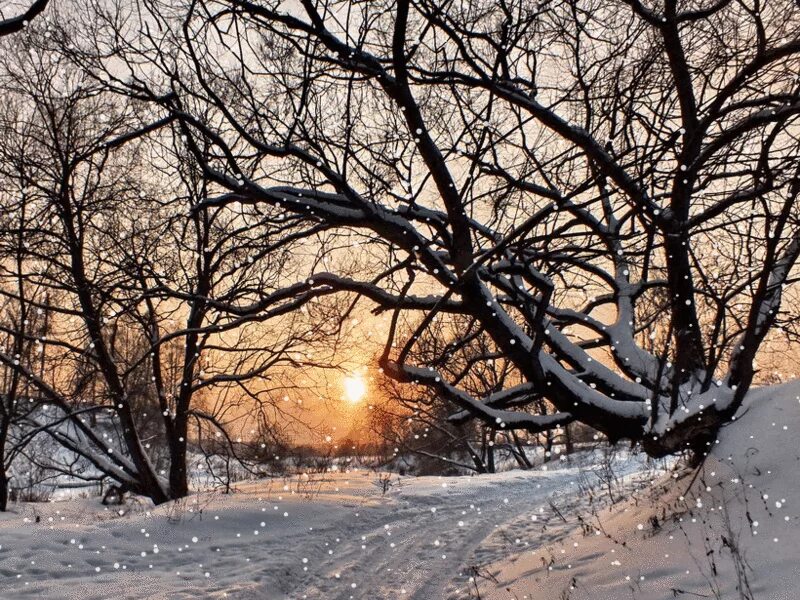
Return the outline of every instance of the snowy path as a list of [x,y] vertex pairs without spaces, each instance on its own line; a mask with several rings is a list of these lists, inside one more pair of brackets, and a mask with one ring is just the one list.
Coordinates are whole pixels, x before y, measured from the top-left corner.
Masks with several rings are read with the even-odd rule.
[[[245,485],[237,495],[197,496],[182,506],[134,509],[122,517],[98,508],[97,499],[24,506],[18,513],[0,516],[0,598],[146,598],[371,599],[468,597],[452,588],[452,581],[467,582],[466,572],[474,554],[487,551],[481,543],[504,527],[513,527],[516,543],[536,546],[542,521],[550,511],[548,497],[562,505],[580,498],[578,483],[587,471],[573,468],[547,472],[510,472],[491,476],[447,478],[404,478],[383,496],[376,485],[376,474],[365,471],[311,476],[311,480],[297,479]],[[619,466],[632,472],[642,467],[633,460]],[[35,523],[34,507],[41,520]]]

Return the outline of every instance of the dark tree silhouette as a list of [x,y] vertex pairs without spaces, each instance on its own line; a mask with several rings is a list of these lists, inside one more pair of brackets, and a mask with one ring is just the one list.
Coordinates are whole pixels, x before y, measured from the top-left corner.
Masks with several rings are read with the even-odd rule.
[[[394,315],[381,365],[391,378],[426,386],[463,412],[503,429],[542,430],[577,419],[616,439],[638,440],[651,455],[706,449],[721,426],[734,416],[753,380],[756,354],[772,328],[791,327],[797,315],[782,308],[782,297],[792,289],[800,246],[797,120],[800,113],[800,14],[794,1],[726,0],[575,0],[373,1],[300,0],[291,10],[276,2],[190,0],[179,4],[142,0],[147,17],[138,25],[98,2],[76,37],[65,31],[60,42],[68,55],[107,87],[151,106],[154,120],[172,118],[217,193],[205,206],[269,206],[316,221],[321,229],[341,232],[379,258],[367,274],[316,273],[310,288],[359,293]],[[522,383],[475,397],[443,368],[454,354],[447,351],[421,359],[412,349],[433,320],[468,316],[491,342],[475,363],[501,356],[517,368]],[[544,417],[525,409],[544,398],[558,409]],[[450,340],[457,348],[472,344],[471,333]]]
[[[42,37],[33,32],[0,56],[0,88],[6,101],[0,113],[0,300],[10,308],[0,319],[0,335],[9,341],[0,349],[0,400],[0,445],[18,395],[34,397],[39,410],[25,414],[26,440],[38,433],[49,436],[74,454],[86,457],[99,475],[116,479],[124,488],[151,498],[156,503],[185,496],[189,489],[187,458],[190,446],[209,436],[236,457],[235,441],[246,418],[273,421],[286,390],[301,388],[298,375],[318,362],[331,363],[340,326],[336,306],[309,303],[331,291],[282,286],[283,279],[305,269],[291,258],[315,232],[316,224],[278,213],[247,210],[238,213],[204,204],[207,184],[190,153],[174,147],[174,135],[144,137],[154,129],[137,127],[136,107],[109,93],[57,55],[42,50]],[[45,370],[30,356],[36,347],[46,356]],[[53,456],[49,467],[69,473],[70,459],[63,465]],[[43,334],[33,320],[49,319],[51,330]]]
[[6,17],[0,11],[0,37],[18,32],[24,29],[30,22],[44,11],[50,0],[35,0],[30,6],[21,13],[14,16]]

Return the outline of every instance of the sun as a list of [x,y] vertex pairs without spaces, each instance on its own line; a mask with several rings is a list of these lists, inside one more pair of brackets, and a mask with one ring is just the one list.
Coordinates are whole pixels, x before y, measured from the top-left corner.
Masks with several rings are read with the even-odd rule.
[[344,392],[344,396],[346,400],[352,403],[357,403],[363,399],[367,391],[367,386],[365,381],[360,375],[354,374],[344,378],[343,382]]

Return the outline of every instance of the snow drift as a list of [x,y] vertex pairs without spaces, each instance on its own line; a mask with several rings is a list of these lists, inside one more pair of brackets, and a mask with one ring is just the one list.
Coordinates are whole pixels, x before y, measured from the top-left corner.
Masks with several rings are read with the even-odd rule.
[[485,568],[493,576],[479,582],[482,598],[503,598],[592,600],[695,598],[754,600],[787,600],[798,597],[800,584],[800,425],[800,383],[752,390],[735,421],[722,430],[716,445],[699,470],[676,474],[625,502],[579,518],[579,530],[534,550],[504,558]]

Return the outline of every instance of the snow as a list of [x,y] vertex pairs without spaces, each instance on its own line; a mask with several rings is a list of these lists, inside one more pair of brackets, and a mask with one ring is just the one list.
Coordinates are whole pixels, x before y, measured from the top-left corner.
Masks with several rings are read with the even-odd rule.
[[[554,461],[534,471],[514,471],[478,477],[391,477],[389,488],[384,494],[378,473],[367,470],[299,476],[239,484],[235,494],[206,493],[156,508],[138,501],[126,507],[100,507],[97,497],[48,503],[14,505],[14,512],[0,515],[0,597],[7,598],[196,598],[436,598],[465,593],[467,559],[508,523],[552,518],[551,502],[559,506],[565,498],[584,499],[587,487],[602,482],[602,452],[565,461]],[[625,482],[649,472],[642,459],[619,454],[612,462]],[[537,540],[526,537],[526,545]]]
[[477,580],[482,598],[496,598],[593,600],[691,598],[786,600],[797,597],[800,566],[800,480],[796,475],[800,460],[800,383],[754,390],[747,397],[737,420],[722,431],[718,442],[699,471],[686,470],[678,477],[672,476],[614,506],[584,512],[572,514],[556,529],[542,530],[539,548],[515,552],[512,547],[500,552],[501,540],[495,538],[484,541],[482,571],[486,576]]
[[568,460],[556,460],[529,471],[514,470],[491,475],[448,477],[407,477],[364,469],[239,483],[234,494],[205,492],[158,508],[137,500],[124,507],[102,507],[96,497],[14,505],[12,513],[0,514],[0,598],[128,598],[445,599],[488,598],[599,600],[699,597],[774,600],[794,599],[800,560],[800,481],[795,473],[800,462],[800,383],[751,391],[736,421],[721,432],[720,439],[700,470],[667,470],[668,463],[651,464],[641,456],[617,449],[578,453]]

